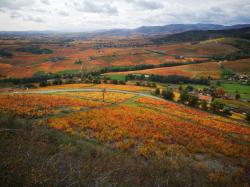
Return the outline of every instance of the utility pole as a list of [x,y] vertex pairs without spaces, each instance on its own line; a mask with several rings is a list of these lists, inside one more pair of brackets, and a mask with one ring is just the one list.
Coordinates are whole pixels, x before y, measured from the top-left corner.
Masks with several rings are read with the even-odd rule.
[[106,90],[106,88],[104,88],[102,94],[103,92],[102,98],[103,96],[103,102],[104,102]]

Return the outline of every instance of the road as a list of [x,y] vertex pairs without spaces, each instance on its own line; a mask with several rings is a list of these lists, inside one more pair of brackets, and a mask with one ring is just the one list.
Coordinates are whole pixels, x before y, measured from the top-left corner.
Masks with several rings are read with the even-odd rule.
[[[62,92],[103,92],[103,89],[101,88],[85,88],[81,89],[60,89],[46,90],[34,91],[16,92],[12,92],[15,94],[46,94]],[[139,92],[135,92],[122,90],[110,89],[105,89],[106,92],[123,93],[127,94],[131,94],[140,96],[147,97],[159,100],[165,101],[164,99],[148,94]]]

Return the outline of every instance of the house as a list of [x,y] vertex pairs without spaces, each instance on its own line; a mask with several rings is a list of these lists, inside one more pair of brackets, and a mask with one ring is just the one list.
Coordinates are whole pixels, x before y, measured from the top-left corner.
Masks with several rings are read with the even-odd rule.
[[189,93],[189,94],[194,96],[198,97],[199,100],[203,100],[207,102],[207,103],[211,103],[213,99],[213,97],[211,95],[204,93],[201,91],[194,90],[190,92]]
[[198,98],[201,100],[203,100],[207,102],[207,103],[211,103],[213,98],[211,97],[213,96],[208,95],[198,94]]

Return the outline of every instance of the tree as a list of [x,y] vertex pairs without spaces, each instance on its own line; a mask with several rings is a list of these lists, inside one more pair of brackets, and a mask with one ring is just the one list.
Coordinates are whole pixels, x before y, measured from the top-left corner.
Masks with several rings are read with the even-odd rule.
[[223,97],[225,94],[225,92],[223,88],[217,88],[215,93],[217,97]]
[[168,100],[173,100],[174,98],[174,94],[172,90],[165,90],[167,91],[163,92],[163,97]]
[[190,96],[188,99],[189,104],[188,102],[189,105],[194,107],[198,105],[198,102],[199,100],[197,96]]
[[184,89],[189,92],[190,92],[194,90],[195,89],[191,86],[189,85]]
[[44,87],[48,86],[47,81],[41,81],[39,84],[40,87]]
[[220,102],[215,100],[215,102],[214,100],[211,104],[211,110],[215,113],[221,113],[222,109],[223,111],[224,105],[224,104]]
[[203,100],[201,102],[201,107],[203,110],[207,110],[208,108],[207,103],[208,105],[207,101]]
[[240,93],[239,95],[238,91],[236,91],[235,99],[238,100],[241,98]]
[[82,63],[81,59],[79,59],[75,61],[75,64],[80,65],[82,65]]
[[189,95],[187,91],[182,91],[184,92],[181,92],[180,98],[180,102],[185,103],[187,100],[188,102],[189,96]]
[[125,81],[121,80],[120,81],[119,79],[118,84],[125,85],[127,83]]
[[224,107],[222,113],[224,114],[222,115],[231,116],[232,115],[231,110],[229,107]]
[[118,84],[118,81],[116,79],[111,81],[113,85],[114,84]]
[[53,81],[53,85],[62,85],[62,83],[63,83],[61,79],[57,79]]
[[246,120],[250,122],[250,112],[247,112],[246,115]]
[[222,85],[221,84],[220,81],[217,81],[216,84],[218,86]]
[[156,87],[156,83],[154,81],[151,85],[151,87]]
[[86,66],[85,68],[84,63],[80,58],[79,60],[74,63],[80,65],[81,79],[83,82],[83,78],[87,71],[86,70]]
[[155,90],[155,95],[160,95],[160,90],[161,89],[157,88]]

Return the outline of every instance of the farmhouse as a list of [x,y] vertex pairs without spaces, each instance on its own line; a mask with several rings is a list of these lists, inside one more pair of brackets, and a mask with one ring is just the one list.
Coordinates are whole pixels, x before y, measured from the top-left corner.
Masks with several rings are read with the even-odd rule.
[[207,103],[211,103],[212,101],[212,96],[208,95],[198,94],[198,98],[201,100],[205,100]]

